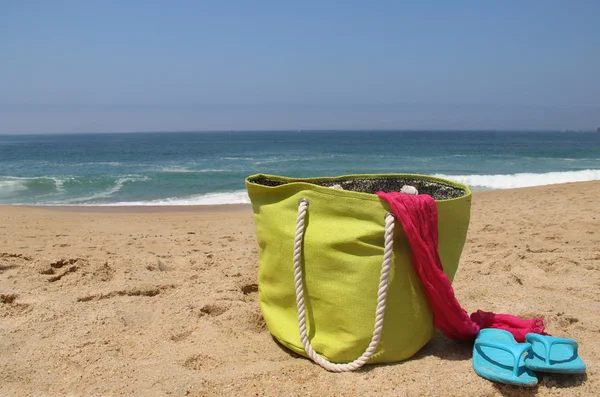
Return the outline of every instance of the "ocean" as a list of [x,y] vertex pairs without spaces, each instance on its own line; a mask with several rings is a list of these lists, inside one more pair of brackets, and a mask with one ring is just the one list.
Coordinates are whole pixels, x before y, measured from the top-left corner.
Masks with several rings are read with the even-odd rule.
[[250,202],[244,190],[244,179],[250,174],[265,173],[296,177],[333,176],[360,173],[414,173],[435,175],[466,183],[474,190],[501,189],[580,181],[600,180],[600,133],[491,131],[293,131],[265,132],[242,132],[83,134],[55,135],[0,135],[0,204],[44,205],[195,205]]

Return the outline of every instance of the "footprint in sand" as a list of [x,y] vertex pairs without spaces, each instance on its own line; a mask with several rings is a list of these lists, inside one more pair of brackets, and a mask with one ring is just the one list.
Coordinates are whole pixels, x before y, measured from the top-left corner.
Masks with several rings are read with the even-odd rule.
[[555,258],[544,259],[535,264],[536,266],[545,272],[550,273],[558,271],[567,272],[573,266],[579,266],[582,264],[578,261],[570,258],[562,257],[553,257]]
[[248,295],[252,293],[258,292],[258,285],[254,283],[250,284],[248,284],[241,287],[241,291],[242,291],[244,295]]
[[197,354],[190,357],[184,361],[182,365],[186,368],[192,370],[208,370],[216,368],[222,364],[222,362],[208,356],[200,354]]
[[23,254],[13,253],[9,253],[3,252],[5,253],[0,253],[0,273],[9,270],[17,268],[25,262],[28,262],[32,260],[32,258]]
[[23,315],[28,313],[33,309],[30,304],[19,303],[16,301],[18,297],[16,294],[0,294],[0,318],[5,317],[14,317]]
[[579,322],[578,318],[567,315],[566,316],[564,312],[559,312],[555,315],[558,317],[558,322],[561,327],[566,328],[569,326]]
[[262,314],[258,308],[256,308],[249,312],[247,316],[247,325],[249,330],[259,333],[262,332],[266,332],[267,328],[266,323]]
[[179,342],[184,340],[188,338],[193,332],[192,330],[188,330],[180,333],[175,334],[170,336],[169,339],[174,342]]
[[30,261],[33,259],[30,257],[22,254],[14,253],[0,253],[0,258],[17,258],[22,259],[26,261]]
[[200,309],[200,316],[209,315],[207,316],[214,317],[219,316],[226,312],[229,308],[228,306],[221,304],[207,304]]
[[107,262],[105,262],[90,269],[90,264],[87,260],[80,258],[72,258],[68,259],[61,259],[50,263],[39,270],[40,274],[51,276],[47,278],[47,281],[53,283],[62,279],[69,274],[77,272],[82,276],[90,277],[96,281],[106,282],[113,279],[115,271]]
[[98,281],[106,282],[112,280],[114,277],[115,270],[107,263],[109,262],[104,262],[104,263],[96,268],[92,273],[95,279],[100,280]]
[[48,278],[48,282],[55,282],[60,280],[68,274],[76,272],[80,266],[88,262],[83,259],[79,258],[73,258],[69,259],[61,259],[50,263],[47,267],[43,267],[39,272],[40,274],[53,276]]
[[526,247],[526,251],[530,253],[550,253],[554,252],[558,250],[558,248],[546,248],[532,249],[528,244]]

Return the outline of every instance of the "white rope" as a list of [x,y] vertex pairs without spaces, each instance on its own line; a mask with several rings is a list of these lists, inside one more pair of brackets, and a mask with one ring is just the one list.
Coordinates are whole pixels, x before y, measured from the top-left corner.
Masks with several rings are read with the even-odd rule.
[[304,226],[309,200],[302,198],[299,203],[294,246],[294,277],[296,292],[300,338],[305,351],[312,360],[327,370],[334,372],[343,372],[355,370],[364,365],[376,351],[382,333],[383,327],[389,276],[392,262],[393,244],[393,234],[395,218],[391,213],[386,214],[385,221],[385,245],[378,292],[374,331],[369,346],[359,358],[351,362],[338,364],[330,362],[314,351],[307,336],[305,313],[304,296],[302,277],[302,243],[305,230]]

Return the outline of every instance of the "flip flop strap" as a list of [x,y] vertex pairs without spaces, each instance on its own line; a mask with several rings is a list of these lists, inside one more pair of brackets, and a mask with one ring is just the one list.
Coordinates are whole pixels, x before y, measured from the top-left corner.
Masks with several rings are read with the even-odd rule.
[[519,364],[522,354],[532,347],[530,343],[522,343],[518,344],[510,345],[509,346],[493,342],[480,341],[476,341],[474,346],[481,346],[499,349],[508,352],[514,357],[513,375],[515,377],[519,376],[518,375]]
[[573,350],[573,355],[577,357],[578,351],[578,343],[572,339],[566,338],[548,337],[535,334],[527,334],[527,340],[532,341],[539,342],[543,344],[545,348],[545,363],[550,366],[550,354],[552,346],[556,344],[563,344],[572,346]]

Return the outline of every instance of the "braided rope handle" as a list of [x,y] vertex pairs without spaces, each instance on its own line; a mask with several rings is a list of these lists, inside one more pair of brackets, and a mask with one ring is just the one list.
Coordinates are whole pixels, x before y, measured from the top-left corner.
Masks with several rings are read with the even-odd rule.
[[378,292],[374,331],[369,345],[363,354],[354,361],[347,363],[332,363],[315,352],[307,336],[303,283],[302,263],[302,245],[305,229],[304,225],[309,203],[307,199],[303,198],[299,202],[294,245],[294,277],[296,292],[300,338],[306,353],[311,359],[325,369],[332,372],[343,372],[356,370],[365,364],[375,352],[381,338],[383,327],[390,270],[392,262],[393,244],[393,235],[395,219],[392,213],[387,213],[385,217],[385,245]]

